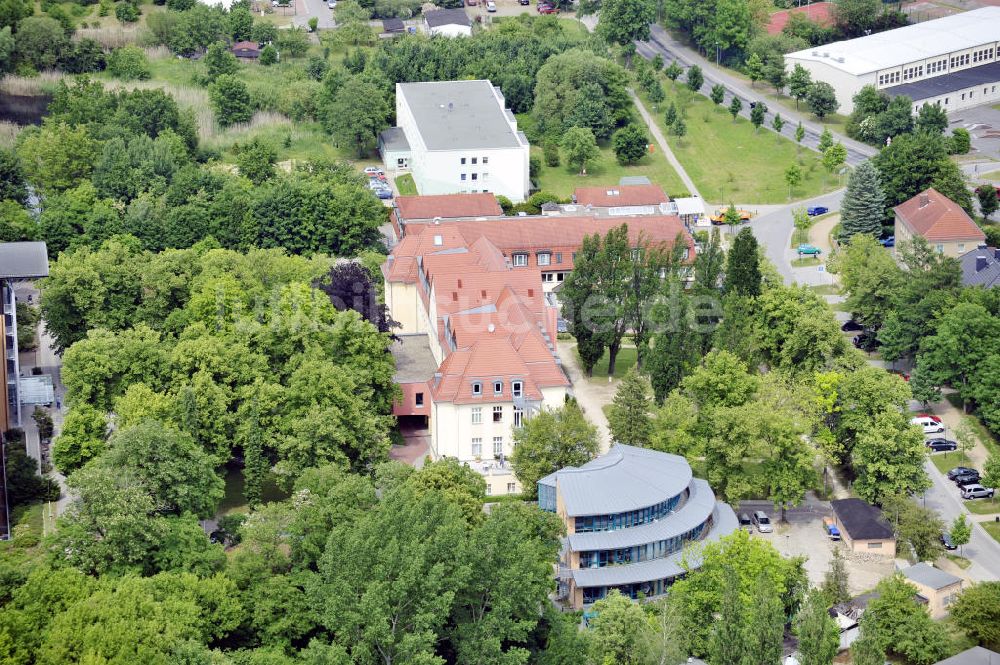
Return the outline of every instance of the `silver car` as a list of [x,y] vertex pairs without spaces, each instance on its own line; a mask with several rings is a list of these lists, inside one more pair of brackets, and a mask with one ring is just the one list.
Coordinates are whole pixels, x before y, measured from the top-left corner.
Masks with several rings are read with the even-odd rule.
[[752,518],[753,523],[757,526],[758,531],[761,533],[771,533],[773,529],[770,519],[763,511],[754,511]]

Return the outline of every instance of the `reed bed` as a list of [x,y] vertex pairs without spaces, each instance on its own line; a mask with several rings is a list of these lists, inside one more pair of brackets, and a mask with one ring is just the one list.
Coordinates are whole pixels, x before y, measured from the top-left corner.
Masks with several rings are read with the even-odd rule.
[[59,81],[63,79],[66,75],[61,72],[50,70],[40,72],[37,76],[29,77],[13,75],[4,76],[0,81],[0,93],[19,96],[36,96],[51,93]]

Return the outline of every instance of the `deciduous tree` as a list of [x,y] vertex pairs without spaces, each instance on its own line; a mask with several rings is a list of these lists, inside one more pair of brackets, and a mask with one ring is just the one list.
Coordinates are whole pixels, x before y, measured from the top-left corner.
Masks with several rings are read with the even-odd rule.
[[825,82],[820,81],[813,83],[810,87],[806,100],[808,108],[815,116],[821,120],[826,116],[835,112],[840,105],[836,98],[836,94],[832,86]]
[[580,169],[580,174],[585,176],[587,163],[598,158],[600,154],[593,132],[585,127],[571,127],[564,135],[561,143],[561,147],[569,164]]
[[537,490],[537,481],[547,475],[567,466],[581,466],[597,454],[599,447],[596,428],[588,422],[579,406],[571,401],[558,409],[541,411],[525,421],[523,428],[515,430],[514,437],[515,444],[511,464],[526,496],[535,497]]
[[1000,582],[991,581],[978,583],[966,588],[949,608],[952,620],[980,645],[993,650],[1000,648]]

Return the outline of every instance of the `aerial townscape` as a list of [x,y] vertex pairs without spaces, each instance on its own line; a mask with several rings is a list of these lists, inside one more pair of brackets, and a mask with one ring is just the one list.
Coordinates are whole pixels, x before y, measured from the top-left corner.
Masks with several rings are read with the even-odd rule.
[[0,532],[0,665],[1000,665],[1000,0],[0,0]]

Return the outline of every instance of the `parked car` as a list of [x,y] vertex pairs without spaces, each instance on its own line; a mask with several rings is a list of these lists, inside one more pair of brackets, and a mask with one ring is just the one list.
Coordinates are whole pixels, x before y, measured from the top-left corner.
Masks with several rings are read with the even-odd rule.
[[946,550],[956,550],[957,546],[953,543],[950,534],[947,532],[942,532],[940,538],[940,542],[942,543]]
[[379,199],[384,200],[392,199],[393,197],[392,191],[389,189],[379,189],[374,191]]
[[816,216],[826,214],[830,210],[826,207],[822,206],[816,206],[807,208],[807,214],[810,216]]
[[901,377],[904,381],[908,382],[910,379],[910,375],[902,370],[890,369],[889,373],[897,375]]
[[969,473],[977,473],[976,470],[968,467],[958,466],[948,471],[946,475],[947,479],[953,480],[957,476]]
[[492,0],[487,0],[486,4],[487,10],[487,11],[492,13],[497,11],[496,3]]
[[332,10],[336,8],[337,4],[336,0],[329,0],[327,3],[328,8]]
[[978,484],[971,484],[965,487],[964,487],[961,494],[963,499],[992,498],[995,492],[994,488],[986,488]]
[[800,244],[797,249],[797,253],[800,257],[805,256],[814,256],[818,257],[822,253],[821,249],[809,244]]
[[970,473],[959,475],[952,479],[955,484],[960,488],[980,483],[981,477],[978,471],[974,471]]
[[911,418],[910,424],[922,427],[925,434],[933,434],[943,432],[946,430],[941,423],[928,417],[918,417]]
[[843,332],[864,331],[864,326],[852,318],[846,322],[840,327]]
[[754,511],[752,517],[752,522],[756,525],[759,532],[764,533],[772,533],[773,528],[769,518],[763,511]]
[[[726,222],[725,217],[726,209],[716,209],[715,214],[710,217],[710,221],[714,224],[725,224]],[[752,217],[752,213],[749,211],[741,209],[737,211],[740,217],[740,221],[743,222],[749,221]]]
[[934,452],[951,451],[957,450],[957,442],[941,438],[927,440],[926,444],[929,449]]
[[884,247],[889,248],[894,247],[895,241],[894,235],[890,236],[883,238],[879,239],[880,244]]
[[740,528],[745,530],[749,533],[753,533],[753,523],[748,513],[740,513],[739,520]]
[[942,421],[940,417],[932,414],[922,413],[918,413],[916,417],[925,418],[929,418],[940,424]]
[[541,14],[556,14],[560,11],[558,8],[551,5],[545,4],[539,4],[537,7],[537,11]]
[[822,521],[824,529],[831,540],[837,541],[841,540],[841,534],[833,519],[829,517],[824,517]]
[[875,333],[870,331],[867,331],[855,337],[852,343],[857,348],[869,352],[874,350],[881,345]]
[[364,173],[370,175],[376,175],[383,174],[384,176],[384,171],[379,167],[370,166],[364,169]]
[[530,0],[519,0],[519,4],[523,6],[527,6],[530,4]]

